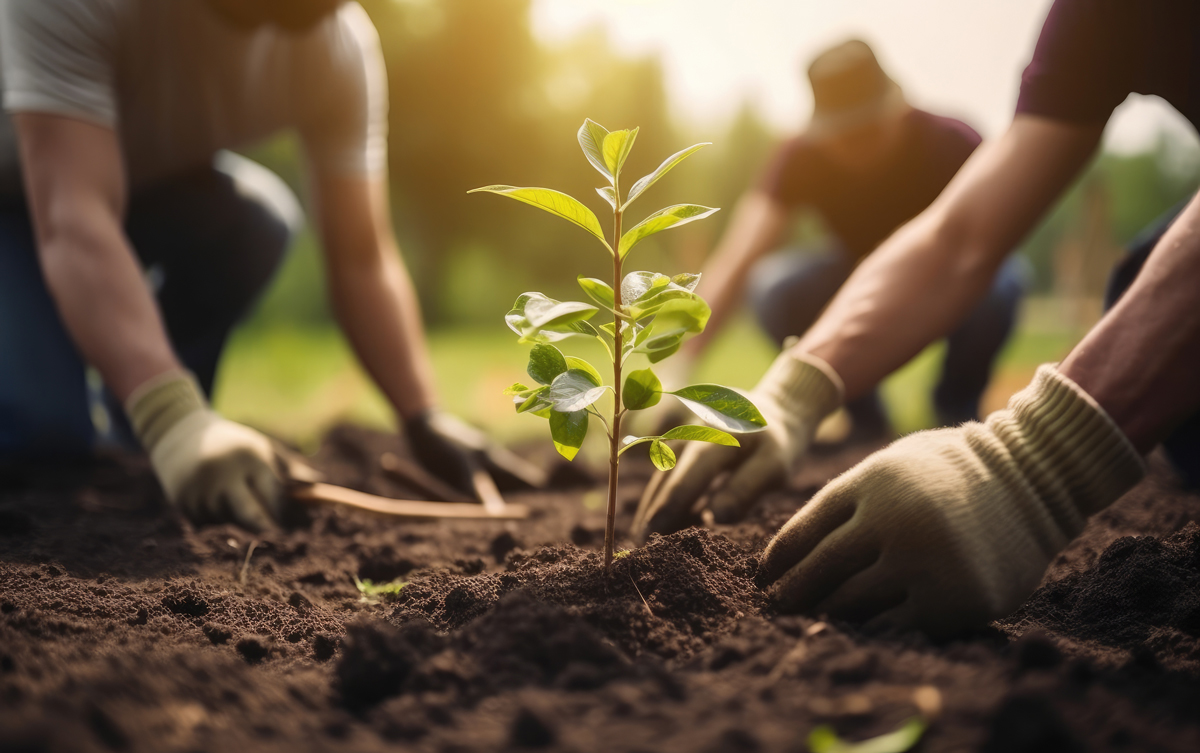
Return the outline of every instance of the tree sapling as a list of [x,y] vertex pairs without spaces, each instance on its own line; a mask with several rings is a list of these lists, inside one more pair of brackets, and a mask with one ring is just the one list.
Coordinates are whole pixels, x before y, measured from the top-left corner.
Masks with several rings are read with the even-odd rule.
[[[636,181],[622,198],[621,173],[639,129],[610,131],[587,119],[576,134],[587,160],[609,183],[596,190],[613,210],[611,242],[606,238],[596,215],[575,198],[551,189],[494,185],[472,190],[502,195],[537,207],[576,224],[594,236],[612,256],[612,284],[581,275],[577,282],[594,303],[558,301],[536,292],[522,293],[506,317],[507,325],[520,336],[520,343],[532,343],[527,371],[535,386],[516,383],[507,389],[518,411],[548,419],[555,448],[570,461],[578,454],[592,417],[604,424],[610,446],[605,558],[606,570],[613,560],[617,482],[620,456],[635,445],[648,443],[650,460],[663,472],[675,466],[676,455],[666,442],[673,440],[703,441],[736,447],[740,444],[729,432],[747,433],[764,430],[767,422],[749,399],[733,389],[713,384],[699,384],[666,391],[650,367],[622,373],[631,354],[643,354],[652,366],[676,352],[685,338],[702,332],[711,313],[707,304],[694,291],[701,275],[688,273],[672,276],[644,271],[622,272],[629,253],[642,240],[661,231],[707,217],[718,210],[689,203],[660,209],[623,233],[624,213],[646,190],[687,157],[708,144],[697,144],[668,157],[656,170]],[[711,426],[684,425],[655,436],[621,436],[623,414],[656,406],[663,394],[673,395]],[[595,338],[602,343],[612,363],[612,384],[605,384],[600,372],[585,360],[564,354],[553,344],[574,337]],[[613,405],[606,418],[595,405],[610,391]],[[595,326],[590,320],[602,311],[612,315],[611,322]]]

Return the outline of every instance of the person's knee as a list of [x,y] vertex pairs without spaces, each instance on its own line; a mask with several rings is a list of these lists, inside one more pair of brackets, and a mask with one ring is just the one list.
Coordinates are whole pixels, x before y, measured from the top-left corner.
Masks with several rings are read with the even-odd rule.
[[277,265],[304,224],[304,213],[294,192],[281,178],[264,166],[231,152],[223,151],[218,153],[214,161],[214,169],[228,179],[242,208],[243,221],[249,231],[251,252],[266,257],[261,260],[272,269]]
[[787,336],[803,334],[849,274],[852,264],[835,248],[818,250],[781,252],[762,259],[750,270],[746,291],[748,303],[760,326],[780,344]]

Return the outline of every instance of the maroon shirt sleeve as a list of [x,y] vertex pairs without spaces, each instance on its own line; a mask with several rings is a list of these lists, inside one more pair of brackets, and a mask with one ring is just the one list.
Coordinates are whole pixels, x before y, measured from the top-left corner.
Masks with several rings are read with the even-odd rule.
[[1128,94],[1127,69],[1120,50],[1121,30],[1137,20],[1129,17],[1129,9],[1138,3],[1128,0],[1056,0],[1044,24],[1031,61],[1023,73],[1017,112],[1082,123],[1104,122]]
[[809,202],[814,198],[809,195],[806,162],[812,162],[808,158],[809,148],[802,137],[795,137],[784,142],[778,149],[765,170],[759,182],[759,189],[784,206],[795,207]]

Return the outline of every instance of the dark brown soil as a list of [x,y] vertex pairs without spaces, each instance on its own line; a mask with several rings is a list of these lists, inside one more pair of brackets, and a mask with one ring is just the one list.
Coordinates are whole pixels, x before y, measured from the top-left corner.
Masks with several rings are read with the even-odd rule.
[[[787,491],[768,496],[747,522],[710,531],[696,528],[658,539],[619,558],[609,576],[601,572],[602,492],[579,487],[579,471],[557,471],[558,491],[509,496],[535,510],[529,522],[402,522],[335,508],[312,509],[291,529],[257,538],[229,525],[194,530],[167,511],[143,460],[116,458],[84,468],[21,468],[0,474],[0,751],[549,750],[576,751],[805,751],[805,736],[820,722],[855,740],[889,731],[920,710],[938,712],[919,751],[1200,751],[1200,525],[1200,496],[1182,493],[1162,463],[1143,484],[1090,523],[1083,536],[1057,559],[1042,588],[1016,614],[984,631],[940,644],[916,635],[879,635],[812,617],[776,615],[754,581],[757,554],[771,533],[818,487],[873,449],[855,446],[815,457]],[[314,462],[339,483],[398,497],[410,492],[378,471],[378,456],[401,448],[390,438],[351,428],[333,432]],[[391,603],[362,603],[353,577],[410,582]],[[621,493],[622,531],[651,469],[629,462]]]

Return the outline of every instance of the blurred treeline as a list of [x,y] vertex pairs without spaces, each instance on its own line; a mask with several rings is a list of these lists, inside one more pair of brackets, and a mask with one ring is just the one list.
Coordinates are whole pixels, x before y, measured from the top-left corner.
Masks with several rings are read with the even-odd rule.
[[[627,59],[615,55],[602,31],[590,31],[551,49],[538,44],[528,27],[529,0],[360,0],[378,29],[387,62],[390,88],[390,165],[394,219],[405,259],[418,287],[429,325],[499,324],[513,299],[522,291],[538,289],[554,297],[577,297],[576,274],[605,277],[610,268],[603,250],[581,230],[534,210],[491,195],[466,195],[471,188],[498,183],[545,186],[570,193],[594,209],[607,229],[606,205],[593,191],[603,181],[581,155],[574,133],[586,116],[610,128],[642,127],[625,173],[635,178],[652,170],[664,157],[696,141],[714,142],[654,187],[634,210],[635,218],[671,203],[694,202],[731,210],[741,190],[754,181],[780,135],[771,133],[748,108],[719,133],[702,133],[669,117],[661,67],[655,58]],[[1154,152],[1128,157],[1103,155],[1025,246],[1043,290],[1052,286],[1055,250],[1064,236],[1076,231],[1086,186],[1102,186],[1113,239],[1123,244],[1142,226],[1197,188],[1195,164],[1182,167],[1176,149],[1164,143]],[[310,234],[300,241],[255,319],[255,326],[326,326],[330,321],[323,290],[320,258]],[[657,236],[639,247],[638,267],[670,272],[698,270],[731,213],[727,210],[706,221]],[[279,138],[249,153],[279,173],[303,195],[298,152],[293,138]]]

